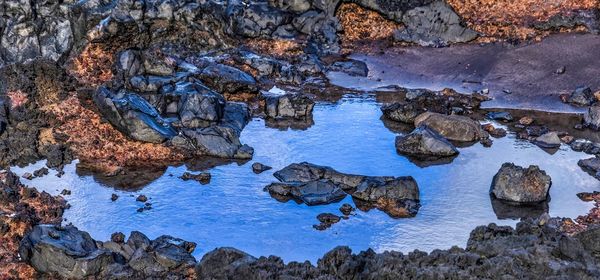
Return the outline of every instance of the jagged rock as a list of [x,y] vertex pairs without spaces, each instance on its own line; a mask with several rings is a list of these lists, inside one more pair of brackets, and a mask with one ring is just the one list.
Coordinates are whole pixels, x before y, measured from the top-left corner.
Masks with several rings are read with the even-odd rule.
[[585,171],[599,180],[600,180],[600,158],[596,157],[591,157],[593,158],[583,159],[578,161],[578,165]]
[[236,93],[245,91],[246,92],[256,92],[256,82],[254,78],[248,74],[236,68],[230,66],[219,64],[211,64],[202,70],[199,77],[207,86],[221,93]]
[[180,94],[181,97],[178,106],[178,111],[183,127],[192,128],[207,126],[212,122],[218,122],[223,118],[224,110],[226,102],[223,96],[197,84],[194,91]]
[[452,115],[444,115],[436,113],[427,112],[418,116],[415,120],[414,125],[417,127],[424,125],[435,131],[447,139],[452,141],[469,142],[484,139],[490,136],[483,130],[478,122],[473,120],[469,117]]
[[286,118],[297,119],[306,119],[312,117],[312,112],[315,104],[314,101],[307,96],[302,94],[285,94],[283,95],[266,95],[265,98],[266,105],[265,106],[265,112],[268,117],[278,119]]
[[533,165],[526,169],[511,163],[505,163],[494,177],[490,192],[498,199],[519,203],[534,203],[548,200],[548,193],[551,186],[551,178],[544,171]]
[[578,106],[589,106],[596,102],[596,99],[592,92],[592,90],[588,87],[580,87],[573,91],[568,99],[568,103]]
[[219,248],[205,254],[196,267],[196,271],[198,279],[226,279],[236,275],[242,278],[244,278],[243,274],[245,269],[251,264],[257,261],[257,259],[246,253],[233,248]]
[[419,157],[424,159],[431,158],[436,158],[454,156],[460,152],[449,142],[439,134],[425,126],[419,126],[414,131],[407,135],[397,137],[395,143],[397,151],[402,154]]
[[381,109],[385,117],[393,121],[412,124],[417,116],[424,112],[425,112],[422,108],[418,108],[415,104],[411,103],[394,103],[392,104],[383,106]]
[[584,116],[584,125],[591,129],[596,130],[600,130],[600,106],[591,106],[588,110]]
[[23,240],[20,246],[19,253],[24,260],[29,263],[38,271],[45,273],[55,273],[65,278],[83,278],[100,274],[103,269],[109,265],[116,262],[111,252],[104,250],[98,249],[95,242],[88,233],[80,231],[72,226],[61,227],[49,225],[40,225],[34,227],[30,233]]
[[556,148],[560,147],[562,142],[560,138],[558,136],[557,132],[549,132],[547,133],[542,135],[536,138],[533,142],[537,145],[543,148],[550,148],[548,149]]
[[128,136],[136,140],[141,141],[155,143],[161,143],[177,135],[175,129],[160,116],[157,110],[144,99],[133,93],[121,92],[116,94],[102,86],[96,93],[94,97],[95,102],[101,112],[108,120],[113,125]]
[[378,208],[393,217],[410,217],[415,216],[420,206],[418,186],[412,177],[374,177],[346,174],[338,172],[331,168],[303,162],[298,164],[292,164],[274,173],[275,177],[283,183],[273,183],[264,189],[278,200],[285,201],[291,199],[307,203],[325,204],[341,200],[346,195],[344,191],[352,195],[360,209],[367,211],[372,208]]
[[460,43],[472,41],[479,36],[476,32],[466,27],[462,22],[460,18],[445,1],[439,0],[425,6],[417,7],[408,11],[403,15],[402,20],[404,27],[394,34],[394,38],[399,41],[413,42],[425,46],[446,46],[452,43]]

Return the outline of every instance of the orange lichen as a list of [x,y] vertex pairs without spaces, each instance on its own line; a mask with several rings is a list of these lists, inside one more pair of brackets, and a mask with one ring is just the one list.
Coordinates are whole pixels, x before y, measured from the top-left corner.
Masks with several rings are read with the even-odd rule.
[[351,3],[341,4],[336,15],[343,29],[343,33],[341,35],[342,47],[345,49],[351,49],[356,46],[357,43],[369,43],[374,41],[389,40],[393,39],[393,34],[401,25],[385,18],[376,12],[364,8],[356,4]]
[[258,53],[264,55],[268,55],[279,58],[286,58],[295,56],[299,55],[303,53],[302,44],[294,40],[272,39],[250,39],[246,41],[246,46]]
[[114,60],[113,56],[110,52],[105,50],[102,46],[94,44],[88,44],[83,50],[72,62],[71,74],[80,82],[88,85],[95,86],[99,85],[112,79],[113,74],[111,68],[113,64]]
[[594,202],[594,207],[587,214],[579,216],[574,221],[571,219],[564,219],[561,228],[561,230],[568,234],[572,235],[576,234],[585,230],[590,226],[595,225],[600,225],[600,192],[596,192],[592,193],[582,193],[577,196],[582,200],[588,202]]
[[[496,39],[538,39],[550,33],[550,32],[537,30],[530,25],[535,22],[543,22],[548,20],[555,15],[564,14],[568,14],[577,10],[581,10],[594,9],[600,7],[598,0],[520,0],[516,1],[512,0],[449,0],[447,1],[461,17],[465,20],[469,27],[486,36],[479,41],[488,41]],[[572,31],[568,29],[563,29],[559,31]],[[575,30],[579,29],[582,27],[576,27]]]
[[15,90],[17,91],[10,91],[7,93],[10,103],[12,109],[18,108],[28,102],[28,99],[27,94],[19,90]]
[[28,188],[15,181],[17,176],[4,170],[0,172],[0,188],[13,190],[7,193],[11,194],[0,202],[0,224],[7,230],[0,233],[0,279],[35,279],[36,271],[30,266],[20,260],[18,255],[19,243],[28,230],[38,223],[53,224],[57,224],[61,223],[63,210],[66,206],[64,199],[53,197],[44,192],[40,193],[36,190]]
[[83,107],[77,96],[73,95],[60,103],[48,108],[48,113],[54,115],[60,124],[55,128],[53,132],[68,136],[67,143],[81,162],[89,166],[97,166],[103,170],[112,170],[116,166],[142,166],[158,162],[167,162],[180,161],[185,159],[184,155],[164,145],[138,142],[127,138],[110,124],[102,121],[100,115],[86,107],[93,107],[93,105]]

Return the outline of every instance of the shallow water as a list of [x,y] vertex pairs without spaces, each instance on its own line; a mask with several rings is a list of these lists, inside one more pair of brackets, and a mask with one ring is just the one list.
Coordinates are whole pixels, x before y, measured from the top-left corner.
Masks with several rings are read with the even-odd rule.
[[[316,104],[314,112],[314,125],[304,131],[280,130],[266,127],[263,120],[255,119],[244,129],[241,141],[255,148],[255,159],[243,165],[233,163],[209,169],[213,179],[210,184],[204,186],[194,181],[183,181],[177,178],[187,170],[185,166],[169,167],[165,174],[141,190],[134,192],[117,190],[96,182],[92,176],[77,176],[74,163],[66,167],[66,173],[61,179],[51,175],[29,181],[22,179],[24,183],[56,195],[65,187],[73,192],[67,198],[72,207],[63,215],[67,220],[99,240],[108,240],[113,232],[139,230],[154,238],[164,233],[199,243],[194,255],[198,258],[217,247],[228,246],[235,247],[256,256],[265,255],[280,255],[286,262],[309,260],[313,263],[327,251],[339,245],[347,245],[356,251],[372,248],[376,251],[395,250],[406,252],[418,249],[426,251],[449,248],[454,245],[465,246],[470,232],[475,226],[491,223],[514,225],[516,220],[498,220],[488,193],[492,178],[503,162],[513,162],[519,165],[537,164],[551,176],[553,181],[549,211],[551,216],[575,217],[588,211],[593,205],[581,201],[574,195],[579,192],[599,190],[600,182],[581,170],[577,165],[578,160],[590,156],[574,152],[565,146],[553,155],[527,142],[516,140],[513,135],[496,140],[491,148],[484,148],[480,144],[460,149],[461,154],[450,164],[421,168],[396,153],[394,145],[395,134],[386,128],[381,120],[380,104],[376,103],[374,96],[346,97],[334,104]],[[375,209],[365,213],[360,211],[348,220],[344,220],[325,231],[313,230],[312,225],[318,223],[315,216],[324,212],[339,213],[338,209],[344,202],[353,204],[350,197],[331,205],[309,207],[292,202],[280,203],[263,191],[263,187],[274,181],[273,172],[291,163],[303,161],[330,166],[341,172],[369,175],[413,176],[419,184],[422,206],[416,218],[394,219]],[[136,210],[144,205],[134,199],[139,193],[150,197],[153,209],[139,214]],[[251,164],[257,161],[275,168],[256,176],[251,170]],[[40,162],[31,166],[13,169],[18,175],[38,169],[46,163]],[[110,201],[111,193],[117,193],[121,197],[115,202]]]

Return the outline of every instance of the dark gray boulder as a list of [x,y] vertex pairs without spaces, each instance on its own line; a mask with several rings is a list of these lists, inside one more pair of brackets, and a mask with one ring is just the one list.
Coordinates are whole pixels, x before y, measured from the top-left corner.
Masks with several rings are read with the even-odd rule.
[[157,110],[144,99],[135,93],[127,92],[114,93],[104,87],[100,87],[94,96],[94,100],[103,116],[114,126],[128,136],[135,140],[154,143],[161,143],[177,135],[176,131],[166,120],[162,118]]
[[583,159],[578,161],[578,165],[585,171],[599,180],[600,180],[600,158],[596,157],[591,157],[593,158]]
[[579,87],[574,91],[572,92],[567,101],[569,103],[578,106],[583,106],[583,107],[591,105],[597,101],[592,91],[589,87]]
[[584,125],[589,128],[595,130],[600,130],[600,106],[590,106],[588,110],[584,115]]
[[352,195],[359,209],[367,211],[373,208],[379,209],[396,218],[415,216],[419,208],[419,189],[413,177],[375,177],[347,174],[341,173],[329,167],[321,166],[304,162],[291,164],[283,169],[274,173],[275,177],[283,183],[274,183],[264,188],[275,198],[281,201],[286,201],[291,199],[302,202],[314,204],[311,198],[320,204],[325,204],[340,201],[347,193]]
[[303,183],[274,183],[269,185],[265,188],[272,196],[281,201],[285,201],[291,199],[304,203],[309,206],[328,204],[341,201],[346,195],[346,194],[339,185],[327,180],[319,180]]
[[478,122],[466,116],[446,115],[436,113],[426,112],[417,117],[414,122],[415,128],[424,125],[438,133],[447,139],[453,141],[466,142],[470,142],[488,138],[489,134],[483,130]]
[[229,279],[235,275],[243,279],[244,271],[251,264],[257,261],[257,258],[239,250],[232,248],[218,248],[204,255],[196,267],[196,271],[198,279]]
[[107,250],[98,249],[95,242],[88,233],[80,231],[76,228],[72,226],[61,227],[52,225],[37,225],[29,232],[20,244],[19,253],[23,260],[29,263],[39,272],[58,275],[65,278],[75,278],[80,279],[100,274],[104,268],[116,261],[112,253]]
[[207,126],[212,122],[218,122],[223,118],[226,101],[223,96],[199,85],[196,87],[201,87],[199,92],[198,89],[180,94],[180,99],[178,105],[178,112],[182,125],[187,128],[194,128]]
[[396,139],[395,144],[397,151],[401,154],[418,157],[424,159],[433,159],[443,157],[448,157],[457,155],[459,153],[456,147],[436,132],[425,126],[420,126],[409,134],[402,136],[398,136]]
[[426,5],[414,8],[404,13],[402,17],[403,27],[393,35],[396,40],[416,43],[423,46],[431,46],[435,47],[446,46],[452,43],[462,43],[471,41],[479,36],[476,32],[468,28],[463,24],[461,19],[445,1],[439,0]]
[[411,124],[415,123],[414,122],[415,118],[425,111],[421,108],[415,104],[411,103],[392,103],[394,104],[386,105],[382,106],[381,110],[382,110],[384,116],[388,119],[393,121]]
[[486,116],[488,119],[506,122],[510,122],[514,120],[513,119],[512,115],[508,112],[490,112],[486,114]]
[[265,112],[267,117],[277,119],[296,119],[300,120],[312,117],[312,112],[315,104],[313,100],[307,96],[302,94],[290,94],[278,95],[270,94],[265,96]]
[[248,74],[236,68],[221,64],[211,64],[203,69],[199,76],[203,83],[204,83],[211,88],[222,94],[229,93],[233,94],[240,92],[254,92],[257,90],[256,85],[256,80]]
[[525,169],[525,168],[509,163],[505,163],[494,177],[492,183],[490,192],[498,199],[519,203],[534,203],[546,201],[548,198],[548,193],[551,186],[551,178],[542,170],[537,166],[532,165]]

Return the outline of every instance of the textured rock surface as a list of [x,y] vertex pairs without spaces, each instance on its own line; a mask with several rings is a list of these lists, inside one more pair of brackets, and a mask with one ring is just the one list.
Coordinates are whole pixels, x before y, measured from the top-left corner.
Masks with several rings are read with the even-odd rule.
[[494,177],[491,189],[491,193],[497,198],[503,200],[519,203],[528,203],[541,202],[548,199],[548,194],[551,184],[551,178],[542,170],[535,166],[531,166],[526,169],[515,165],[511,163],[505,163]]
[[432,158],[447,157],[457,155],[459,152],[454,146],[439,134],[425,126],[420,126],[408,135],[397,137],[395,142],[397,151],[402,154],[420,157],[425,159]]
[[274,183],[264,188],[275,198],[281,201],[286,201],[291,199],[311,205],[326,204],[339,201],[345,197],[347,193],[352,195],[359,209],[367,211],[373,208],[378,208],[393,217],[411,217],[416,215],[420,206],[419,201],[419,191],[416,181],[411,177],[373,177],[340,173],[329,167],[320,166],[304,162],[297,164],[292,164],[273,174],[282,183]]
[[414,123],[416,127],[423,125],[427,126],[449,140],[464,142],[476,141],[482,139],[488,138],[489,135],[480,126],[479,122],[475,121],[468,117],[453,115],[445,115],[427,112],[420,115],[416,118]]
[[235,249],[227,248],[219,248],[205,255],[199,263],[196,270],[199,277],[205,279],[255,279],[262,278],[339,279],[404,279],[455,278],[459,279],[536,278],[564,278],[591,279],[599,277],[598,262],[592,255],[598,248],[594,242],[598,237],[598,231],[590,231],[578,238],[574,238],[563,235],[557,231],[558,219],[534,220],[529,219],[518,224],[516,228],[492,224],[478,227],[472,232],[466,249],[455,247],[448,250],[436,250],[430,253],[416,251],[405,254],[397,252],[387,252],[378,254],[371,250],[355,254],[347,247],[338,247],[325,254],[316,265],[294,262],[286,264],[279,258],[274,256],[257,258]]

